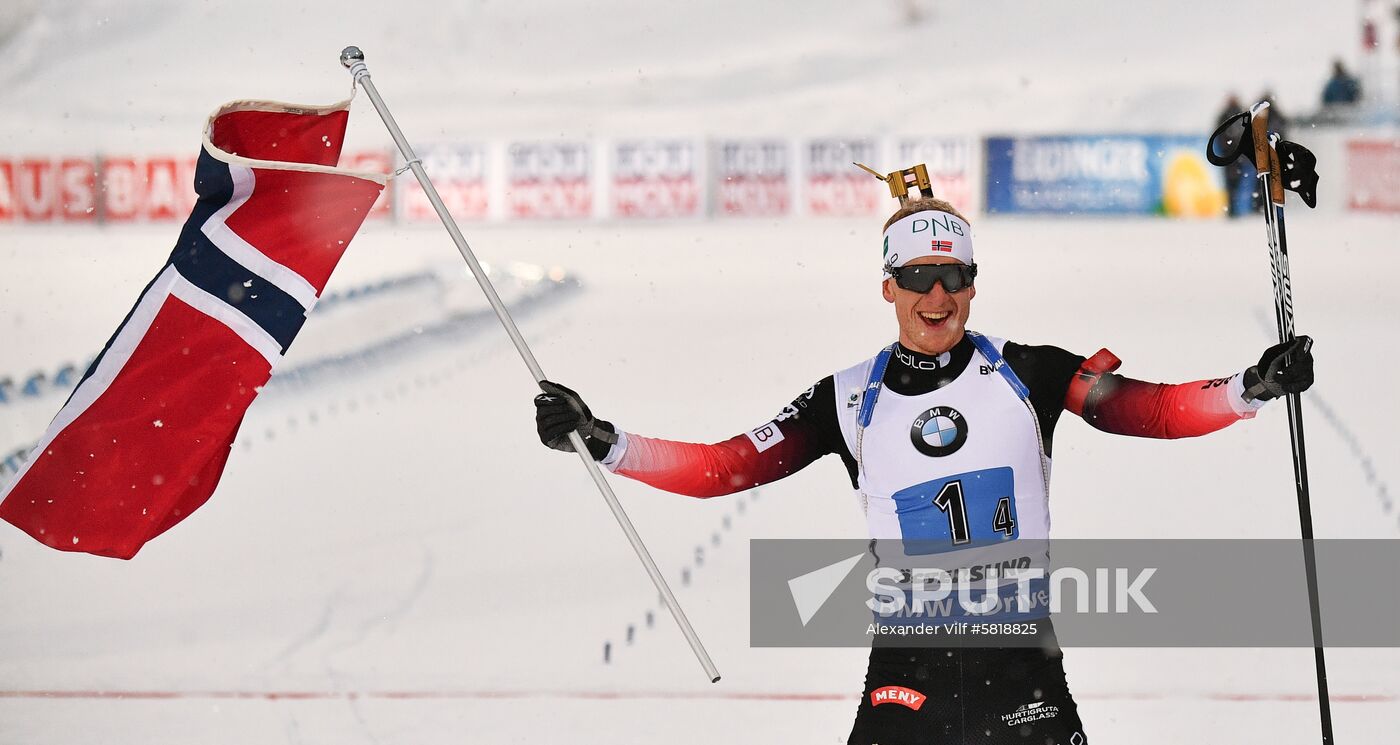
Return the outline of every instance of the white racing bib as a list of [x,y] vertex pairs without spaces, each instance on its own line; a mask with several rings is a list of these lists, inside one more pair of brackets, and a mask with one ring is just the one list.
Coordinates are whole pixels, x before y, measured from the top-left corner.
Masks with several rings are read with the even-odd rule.
[[[952,550],[1020,538],[1047,539],[1049,530],[1048,487],[1049,462],[1043,453],[1038,421],[1029,404],[1000,371],[1002,340],[984,339],[996,360],[975,349],[965,370],[950,384],[924,395],[905,396],[884,388],[871,391],[878,356],[834,375],[838,417],[845,444],[857,460],[858,494],[871,538],[929,541]],[[853,394],[869,402],[858,406],[847,405]],[[869,422],[861,427],[861,411],[869,407]]]

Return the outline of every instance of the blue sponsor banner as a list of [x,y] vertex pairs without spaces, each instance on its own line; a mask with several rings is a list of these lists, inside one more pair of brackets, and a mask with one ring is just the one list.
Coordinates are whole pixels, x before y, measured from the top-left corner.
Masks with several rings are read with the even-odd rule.
[[985,139],[986,187],[985,211],[993,213],[1086,214],[1158,214],[1176,216],[1211,217],[1223,215],[1226,198],[1222,175],[1204,160],[1205,135],[1076,135],[1011,138],[997,137]]

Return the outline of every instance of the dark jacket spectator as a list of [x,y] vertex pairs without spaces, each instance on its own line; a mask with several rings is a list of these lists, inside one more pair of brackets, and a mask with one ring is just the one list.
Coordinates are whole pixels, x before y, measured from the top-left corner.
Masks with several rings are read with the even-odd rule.
[[[1245,165],[1241,159],[1225,167],[1224,172],[1224,177],[1226,189],[1226,214],[1231,218],[1240,216],[1238,204],[1241,185],[1245,177]],[[1216,126],[1220,125],[1234,116],[1247,109],[1236,94],[1232,93],[1228,95],[1223,108],[1216,117]]]
[[1322,103],[1325,108],[1340,105],[1348,105],[1358,103],[1361,98],[1361,88],[1359,80],[1348,72],[1340,59],[1334,60],[1332,77],[1326,83],[1322,93]]

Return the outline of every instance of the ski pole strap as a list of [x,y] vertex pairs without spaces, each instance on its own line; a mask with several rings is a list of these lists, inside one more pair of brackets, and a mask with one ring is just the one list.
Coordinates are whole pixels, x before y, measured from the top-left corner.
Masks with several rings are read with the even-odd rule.
[[1029,399],[1029,390],[1006,362],[1002,355],[988,339],[979,333],[968,330],[966,334],[983,357],[987,359],[993,370],[997,371],[1023,401]]
[[868,426],[873,415],[873,410],[881,388],[883,377],[894,351],[895,345],[891,344],[885,348],[876,356],[862,397],[858,415],[858,423],[861,428]]

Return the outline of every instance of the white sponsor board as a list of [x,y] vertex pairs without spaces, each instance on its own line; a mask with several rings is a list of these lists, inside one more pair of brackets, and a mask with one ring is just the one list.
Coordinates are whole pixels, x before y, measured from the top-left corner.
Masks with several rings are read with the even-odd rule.
[[614,216],[624,218],[676,218],[699,217],[704,214],[704,184],[701,166],[702,145],[699,141],[683,139],[640,139],[615,142],[611,150],[611,209]]
[[894,167],[902,168],[921,163],[926,163],[934,195],[946,200],[966,214],[976,213],[980,209],[979,190],[976,176],[977,164],[973,154],[980,153],[980,146],[975,139],[964,137],[898,137],[893,142]]
[[[473,143],[462,144],[436,143],[415,148],[430,179],[453,217],[462,220],[479,220],[488,218],[491,207],[490,188],[487,180],[488,168],[488,151],[484,145]],[[438,217],[422,188],[410,174],[404,173],[398,214],[408,221],[437,221]]]
[[713,181],[715,192],[715,213],[722,216],[780,216],[789,214],[793,207],[792,186],[793,159],[791,142],[781,139],[717,140],[713,147]]
[[882,161],[880,142],[874,138],[819,138],[806,141],[802,147],[804,171],[804,206],[807,214],[818,216],[868,216],[884,211],[891,211],[888,187],[858,167],[853,163],[877,164]]
[[592,144],[584,141],[529,141],[512,143],[507,146],[505,194],[506,216],[511,219],[580,219],[592,217],[594,206],[593,164]]

